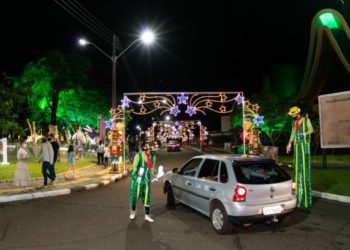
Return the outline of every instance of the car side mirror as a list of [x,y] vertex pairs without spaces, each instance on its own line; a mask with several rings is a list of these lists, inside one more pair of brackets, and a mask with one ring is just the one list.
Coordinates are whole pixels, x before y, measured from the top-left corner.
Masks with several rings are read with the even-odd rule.
[[178,168],[174,168],[172,171],[172,173],[179,173],[178,170]]

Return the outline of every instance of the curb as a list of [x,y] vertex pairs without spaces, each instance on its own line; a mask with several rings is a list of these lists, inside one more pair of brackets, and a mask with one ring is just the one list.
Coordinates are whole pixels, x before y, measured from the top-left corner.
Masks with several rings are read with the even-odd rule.
[[66,195],[73,193],[80,192],[93,189],[100,187],[105,186],[111,183],[119,181],[122,177],[128,176],[128,173],[124,174],[124,175],[120,173],[121,174],[114,174],[108,178],[97,183],[93,183],[84,185],[78,185],[73,187],[69,189],[63,189],[48,191],[30,193],[24,194],[20,194],[5,196],[0,196],[0,204],[5,203],[17,201],[21,201],[34,199],[41,198],[57,196]]
[[350,203],[350,197],[347,196],[337,195],[329,193],[324,193],[316,191],[312,191],[312,195],[320,198],[329,200],[336,201],[344,203]]

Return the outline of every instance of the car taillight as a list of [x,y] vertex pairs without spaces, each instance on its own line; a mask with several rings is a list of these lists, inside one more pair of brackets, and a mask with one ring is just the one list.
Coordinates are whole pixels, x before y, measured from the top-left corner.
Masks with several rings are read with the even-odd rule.
[[296,184],[294,181],[292,184],[292,195],[295,195]]
[[245,187],[240,185],[236,185],[234,190],[233,199],[234,202],[244,202],[246,201],[246,197],[247,191]]

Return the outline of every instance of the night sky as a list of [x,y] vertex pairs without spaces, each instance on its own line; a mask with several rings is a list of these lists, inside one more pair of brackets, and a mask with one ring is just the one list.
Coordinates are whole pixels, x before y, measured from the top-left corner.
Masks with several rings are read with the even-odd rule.
[[[157,45],[148,48],[142,47],[133,47],[125,57],[128,64],[128,71],[124,60],[120,62],[117,69],[117,93],[147,91],[243,91],[248,94],[262,90],[262,76],[267,73],[270,64],[282,64],[291,65],[303,72],[305,65],[309,40],[309,31],[312,18],[317,11],[326,7],[332,7],[342,12],[343,5],[340,0],[278,1],[214,1],[206,2],[182,1],[78,1],[83,6],[111,30],[119,36],[124,47],[131,43],[143,27],[150,26],[158,32]],[[111,45],[92,32],[70,15],[54,1],[38,1],[7,1],[2,4],[1,27],[2,37],[0,70],[10,75],[20,74],[28,61],[35,61],[51,50],[59,50],[66,53],[78,53],[87,57],[92,61],[94,68],[91,73],[92,85],[110,88],[111,76],[111,62],[93,47],[80,48],[75,41],[82,35],[88,38],[111,55]],[[61,1],[71,4],[76,1]]]

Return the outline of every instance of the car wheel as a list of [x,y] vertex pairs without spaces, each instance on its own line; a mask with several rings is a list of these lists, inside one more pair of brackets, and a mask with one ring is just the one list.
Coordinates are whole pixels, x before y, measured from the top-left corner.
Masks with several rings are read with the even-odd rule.
[[167,187],[167,192],[166,190],[167,196],[167,200],[166,207],[170,208],[174,208],[176,203],[175,204],[175,199],[174,195],[173,190],[170,184],[168,184]]
[[211,214],[210,218],[211,218],[212,225],[215,231],[219,234],[225,234],[229,233],[232,229],[232,224],[228,217],[225,209],[221,203],[217,202],[215,203],[214,203],[211,210]]

